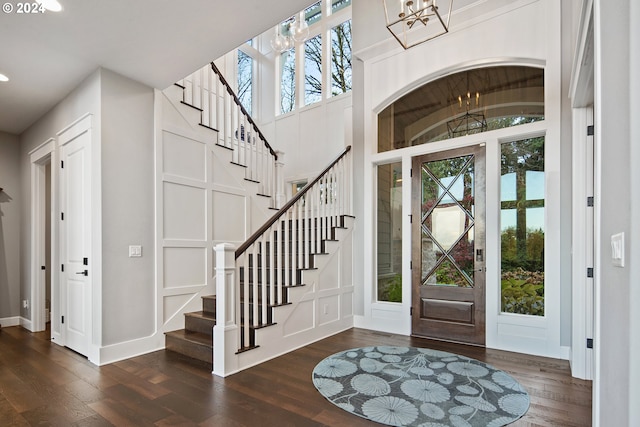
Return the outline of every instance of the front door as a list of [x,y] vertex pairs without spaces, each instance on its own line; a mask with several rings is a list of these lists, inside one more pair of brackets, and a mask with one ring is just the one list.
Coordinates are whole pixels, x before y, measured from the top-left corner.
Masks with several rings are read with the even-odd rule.
[[90,167],[91,131],[89,119],[87,118],[60,135],[61,151],[61,196],[60,211],[60,260],[62,264],[61,279],[61,329],[64,345],[81,354],[88,356],[90,337],[91,293],[91,280],[89,258],[91,240],[90,201],[91,175]]
[[480,345],[485,344],[485,163],[485,149],[483,145],[475,146],[435,153],[413,158],[412,167],[412,267],[412,335]]

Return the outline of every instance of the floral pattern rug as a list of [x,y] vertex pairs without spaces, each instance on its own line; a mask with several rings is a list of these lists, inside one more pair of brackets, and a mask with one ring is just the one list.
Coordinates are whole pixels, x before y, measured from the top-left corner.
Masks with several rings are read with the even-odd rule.
[[383,346],[350,349],[330,356],[320,362],[313,370],[313,382],[318,391],[332,403],[353,414],[383,424],[397,426],[443,427],[448,426],[461,427],[478,426],[499,427],[513,422],[523,416],[529,408],[530,400],[528,393],[512,376],[480,361],[451,353],[423,348]]

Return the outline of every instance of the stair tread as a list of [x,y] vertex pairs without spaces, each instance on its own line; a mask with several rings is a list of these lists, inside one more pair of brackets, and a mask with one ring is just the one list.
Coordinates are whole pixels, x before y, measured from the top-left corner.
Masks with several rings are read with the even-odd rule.
[[201,112],[203,111],[202,108],[200,108],[196,106],[191,104],[184,101],[180,101],[181,104],[185,105]]
[[213,348],[213,343],[211,337],[203,333],[197,332],[192,332],[182,329],[174,331],[166,332],[165,331],[165,335],[174,338],[181,340],[190,342],[204,347]]
[[195,311],[197,312],[192,312],[184,313],[185,316],[191,317],[195,317],[203,319],[211,320],[215,322],[216,319],[215,314],[203,311]]
[[203,127],[210,130],[217,132],[219,132],[218,129],[215,128],[204,124],[203,123],[199,123],[199,126]]

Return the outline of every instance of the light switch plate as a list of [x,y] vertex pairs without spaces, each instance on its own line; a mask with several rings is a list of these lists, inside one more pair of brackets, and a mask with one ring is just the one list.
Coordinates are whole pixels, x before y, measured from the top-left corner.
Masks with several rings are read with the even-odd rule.
[[141,257],[142,255],[142,246],[140,245],[130,245],[129,248],[129,257]]
[[624,267],[625,249],[624,238],[624,233],[618,233],[611,236],[611,249],[612,265],[619,267]]

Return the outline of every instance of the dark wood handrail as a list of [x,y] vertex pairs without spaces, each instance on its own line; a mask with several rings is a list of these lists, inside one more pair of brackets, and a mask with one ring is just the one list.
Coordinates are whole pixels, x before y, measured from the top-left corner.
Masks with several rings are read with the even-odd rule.
[[227,91],[232,97],[234,101],[240,108],[242,112],[247,118],[249,122],[257,133],[260,138],[264,143],[276,161],[278,157],[276,153],[270,145],[263,134],[259,129],[257,125],[248,113],[235,93],[222,74],[215,64],[211,62],[212,69],[218,76],[223,85],[225,86]]
[[315,185],[325,175],[351,150],[351,146],[349,144],[341,154],[337,157],[311,182],[304,187],[271,218],[263,225],[235,251],[235,259],[239,258],[249,247],[257,241],[259,237],[263,234],[276,222],[299,200],[307,193],[309,189]]

